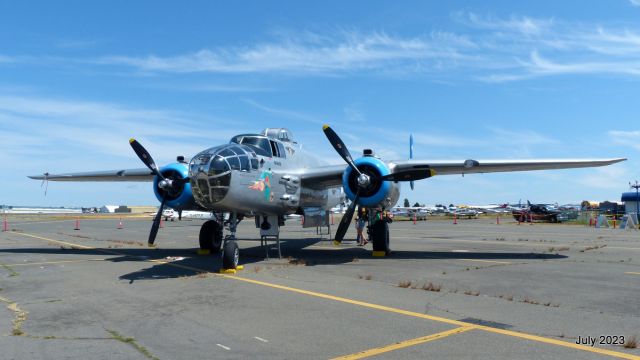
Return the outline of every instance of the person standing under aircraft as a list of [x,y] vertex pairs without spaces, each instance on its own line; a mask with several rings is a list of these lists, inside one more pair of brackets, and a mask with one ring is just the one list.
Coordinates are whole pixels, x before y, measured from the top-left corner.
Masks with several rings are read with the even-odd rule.
[[367,244],[368,242],[365,238],[363,231],[366,225],[368,214],[366,208],[360,208],[358,212],[358,216],[356,220],[357,239],[356,239],[358,243],[358,246],[363,246]]

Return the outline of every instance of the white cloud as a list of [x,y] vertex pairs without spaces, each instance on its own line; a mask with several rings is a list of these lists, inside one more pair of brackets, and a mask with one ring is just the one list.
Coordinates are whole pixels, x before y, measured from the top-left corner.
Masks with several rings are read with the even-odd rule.
[[[226,126],[224,131],[215,125],[226,123],[223,120],[172,111],[129,107],[116,104],[82,101],[21,96],[0,96],[0,133],[3,139],[1,146],[0,159],[3,163],[15,163],[22,168],[40,164],[53,158],[57,159],[55,165],[71,166],[75,162],[78,167],[87,168],[77,164],[82,161],[102,167],[101,159],[120,160],[124,158],[131,159],[136,164],[135,157],[127,142],[130,137],[136,137],[146,145],[158,162],[172,161],[179,154],[190,156],[203,149],[212,146],[211,140],[226,141],[236,132]],[[48,156],[37,156],[44,153]],[[24,159],[30,159],[26,164]]]
[[613,165],[590,170],[587,174],[575,178],[575,181],[580,185],[594,188],[616,190],[620,190],[621,188],[620,184],[622,180],[629,178],[629,171],[622,165]]
[[616,130],[612,130],[608,132],[609,136],[615,144],[632,147],[637,150],[640,150],[640,130],[624,131]]
[[553,19],[540,19],[524,16],[517,16],[513,15],[507,19],[498,18],[493,16],[484,16],[470,12],[466,13],[462,12],[458,12],[453,14],[454,19],[462,23],[476,28],[510,32],[518,32],[527,35],[538,35],[551,28],[553,24]]
[[309,36],[287,38],[277,42],[256,44],[252,46],[211,49],[204,49],[191,53],[173,56],[159,56],[153,55],[140,57],[124,56],[110,56],[97,59],[97,63],[130,66],[146,71],[175,72],[181,73],[196,72],[230,73],[278,72],[329,73],[339,71],[358,69],[373,69],[382,67],[385,63],[424,59],[442,56],[448,50],[440,48],[433,48],[429,42],[419,38],[401,38],[381,33],[361,34],[353,32],[344,32],[339,36],[328,38],[314,37],[311,41]]
[[629,0],[630,4],[633,6],[640,6],[640,0]]
[[[73,58],[0,55],[0,63],[15,63],[36,66],[55,64],[74,67],[98,65],[113,68],[119,73],[127,71],[145,75],[201,73],[239,75],[263,74],[321,76],[346,76],[363,73],[384,76],[423,76],[439,82],[448,82],[459,79],[497,83],[526,80],[541,77],[578,74],[583,75],[640,76],[640,26],[632,23],[612,24],[569,22],[559,19],[514,15],[503,17],[465,12],[451,14],[459,26],[456,31],[436,29],[420,34],[393,34],[383,31],[332,30],[323,33],[280,31],[274,39],[241,46],[209,47],[178,54],[115,54],[94,58]],[[228,92],[248,92],[265,90],[257,87],[211,85],[194,85],[191,89],[195,91]]]

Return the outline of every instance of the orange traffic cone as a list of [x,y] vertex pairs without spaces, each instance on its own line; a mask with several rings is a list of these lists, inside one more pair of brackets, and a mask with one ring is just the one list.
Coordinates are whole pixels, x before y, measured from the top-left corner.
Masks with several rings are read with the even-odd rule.
[[6,232],[9,230],[8,227],[8,223],[6,214],[5,214],[3,222],[3,230],[1,231]]
[[74,230],[80,230],[80,221],[79,217],[78,217],[75,222],[75,225]]
[[457,214],[454,213],[454,219],[453,224],[456,225],[457,225]]
[[500,219],[498,214],[496,217],[496,224],[499,225],[500,225]]

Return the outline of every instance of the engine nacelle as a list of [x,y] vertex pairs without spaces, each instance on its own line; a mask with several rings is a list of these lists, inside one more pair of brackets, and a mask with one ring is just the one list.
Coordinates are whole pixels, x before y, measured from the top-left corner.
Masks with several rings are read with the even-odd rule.
[[[365,156],[355,160],[354,163],[361,172],[369,176],[371,180],[370,184],[365,188],[360,190],[360,196],[359,205],[366,207],[383,207],[388,209],[394,206],[397,202],[399,198],[399,185],[391,181],[383,181],[380,177],[390,174],[390,170],[386,164],[378,158],[370,156]],[[357,181],[358,175],[351,167],[347,167],[343,173],[342,179],[343,187],[348,198],[353,201],[355,198],[355,194],[358,189],[358,185]]]
[[[194,200],[190,182],[186,182],[169,191],[165,204],[166,207],[174,208],[174,210],[199,209]],[[159,169],[161,174],[168,179],[183,179],[188,177],[188,168],[187,164],[181,163],[171,163]],[[153,182],[154,193],[157,199],[161,202],[164,196],[166,191],[158,187],[160,179],[156,176]]]

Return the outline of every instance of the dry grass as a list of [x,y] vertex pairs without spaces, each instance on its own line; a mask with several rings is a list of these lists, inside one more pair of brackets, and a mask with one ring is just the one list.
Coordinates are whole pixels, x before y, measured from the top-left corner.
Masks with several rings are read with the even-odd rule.
[[508,301],[513,301],[513,299],[514,299],[512,295],[500,295],[499,298],[504,299]]
[[636,336],[632,336],[632,337],[627,338],[623,346],[628,349],[634,349],[638,347],[638,341]]
[[466,295],[475,296],[479,296],[479,292],[468,290],[463,293]]
[[288,260],[289,260],[289,264],[294,265],[306,265],[306,261],[304,259],[300,259],[289,257]]
[[606,247],[608,245],[593,245],[595,246],[590,246],[585,248],[579,251],[582,252],[588,251],[590,250],[594,250]]
[[398,283],[398,287],[405,288],[409,288],[411,286],[412,282],[410,281],[402,281]]
[[525,297],[522,302],[530,304],[532,304],[536,305],[541,304],[539,302],[530,298],[526,297]]
[[432,282],[428,282],[423,285],[422,289],[426,291],[440,292],[441,290],[441,285],[437,284],[433,284]]

